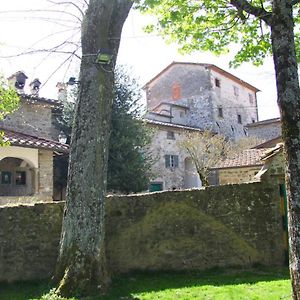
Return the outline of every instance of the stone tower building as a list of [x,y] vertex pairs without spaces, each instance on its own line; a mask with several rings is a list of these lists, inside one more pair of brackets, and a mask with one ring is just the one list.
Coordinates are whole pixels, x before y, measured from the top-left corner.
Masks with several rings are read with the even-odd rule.
[[251,123],[258,122],[257,101],[256,94],[259,90],[253,86],[228,72],[212,64],[173,62],[145,85],[148,111],[147,118],[203,129],[209,129],[215,132],[220,133],[232,139],[236,140],[246,135],[245,125]]

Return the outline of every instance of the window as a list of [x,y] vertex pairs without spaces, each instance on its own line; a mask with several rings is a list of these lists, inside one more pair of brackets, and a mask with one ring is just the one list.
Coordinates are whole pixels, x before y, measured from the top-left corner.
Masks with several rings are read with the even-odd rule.
[[25,185],[26,183],[26,172],[24,171],[17,171],[16,174],[16,185]]
[[255,123],[256,121],[253,117],[252,119],[252,123]]
[[1,173],[1,184],[11,184],[11,172],[3,171]]
[[237,96],[239,96],[239,90],[237,86],[233,86],[234,91],[234,95]]
[[242,124],[242,117],[239,113],[237,116],[238,122],[240,124]]
[[223,111],[222,107],[218,107],[218,116],[219,118],[223,118]]
[[249,99],[250,104],[253,104],[254,100],[253,102],[254,99],[252,94],[250,93],[248,93]]
[[175,140],[175,135],[173,131],[167,131],[167,139]]
[[180,118],[183,118],[185,114],[185,112],[181,111],[180,114]]
[[220,80],[217,78],[215,78],[215,86],[220,88]]
[[165,155],[165,164],[166,168],[173,168],[178,167],[178,155]]

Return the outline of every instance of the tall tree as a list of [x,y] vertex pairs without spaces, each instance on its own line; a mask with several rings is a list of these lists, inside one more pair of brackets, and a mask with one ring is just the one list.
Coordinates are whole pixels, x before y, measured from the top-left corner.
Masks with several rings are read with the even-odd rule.
[[[113,102],[111,120],[111,131],[109,143],[107,189],[109,191],[126,193],[135,192],[139,192],[147,189],[149,181],[149,172],[152,160],[148,151],[148,146],[151,140],[151,133],[146,125],[140,119],[144,111],[143,107],[140,102],[141,97],[140,88],[134,78],[130,76],[124,67],[119,66],[116,68],[114,102]],[[59,130],[64,132],[67,137],[67,142],[69,144],[74,115],[75,101],[70,101],[64,100],[61,113],[57,114],[57,121]],[[57,172],[56,181],[56,185],[66,187],[66,176],[67,172],[66,157],[56,157]],[[73,97],[77,91],[70,93],[70,100],[74,100]]]
[[[55,278],[58,283],[57,293],[66,296],[74,294],[87,294],[105,291],[109,283],[109,277],[106,266],[104,242],[104,219],[108,148],[111,109],[114,92],[114,69],[119,47],[122,28],[133,2],[129,0],[90,0],[82,22],[81,38],[82,56],[80,71],[80,85],[78,97],[76,104],[74,125],[71,138],[69,172],[68,178],[67,199],[64,215],[59,257],[56,270]],[[100,56],[107,53],[113,54],[110,62],[108,55]],[[103,59],[107,64],[100,64]]]
[[115,100],[113,104],[110,142],[108,164],[108,190],[113,191],[117,191],[125,193],[134,192],[139,192],[147,189],[149,181],[149,172],[152,160],[148,151],[148,146],[151,140],[151,133],[146,125],[140,119],[143,109],[140,103],[141,96],[139,88],[136,81],[128,75],[124,68],[117,68],[116,77]]
[[[227,1],[218,0],[185,1],[177,0],[140,0],[139,5],[140,9],[155,15],[158,19],[157,28],[171,40],[179,42],[182,46],[182,51],[190,51],[199,49],[212,51],[218,54],[228,50],[232,43],[240,43],[240,48],[231,64],[237,65],[245,61],[251,61],[259,65],[268,53],[273,55],[276,77],[278,103],[281,115],[283,140],[285,144],[285,156],[287,165],[286,180],[288,199],[289,238],[290,248],[290,271],[292,280],[293,298],[300,299],[300,163],[300,127],[299,123],[300,109],[300,93],[297,66],[297,57],[299,61],[300,34],[299,29],[300,16],[298,12],[300,0],[231,0]],[[296,45],[298,56],[296,55]]]

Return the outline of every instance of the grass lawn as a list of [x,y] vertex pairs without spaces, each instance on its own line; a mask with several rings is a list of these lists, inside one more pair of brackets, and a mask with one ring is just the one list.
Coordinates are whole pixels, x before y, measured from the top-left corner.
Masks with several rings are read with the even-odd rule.
[[[132,274],[118,278],[114,280],[109,295],[101,297],[84,298],[87,300],[127,300],[133,299],[148,300],[176,300],[203,299],[207,300],[254,299],[268,300],[269,299],[291,299],[289,274],[287,268],[273,269],[264,269],[260,268],[245,271],[241,271],[237,269],[223,270],[213,270],[205,272],[170,273],[142,273]],[[0,300],[26,300],[30,299],[55,300],[59,299],[45,295],[52,287],[46,282],[37,282],[33,283],[0,284]]]

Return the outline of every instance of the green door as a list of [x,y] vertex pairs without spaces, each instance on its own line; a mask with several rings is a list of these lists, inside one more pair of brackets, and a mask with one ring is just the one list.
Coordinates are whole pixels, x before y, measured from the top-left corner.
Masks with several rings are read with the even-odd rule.
[[152,182],[154,183],[150,183],[150,189],[149,187],[150,192],[162,191],[163,189],[163,184],[160,182]]

